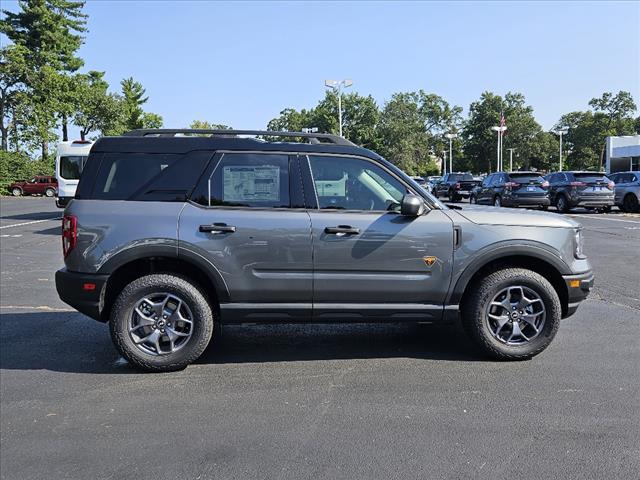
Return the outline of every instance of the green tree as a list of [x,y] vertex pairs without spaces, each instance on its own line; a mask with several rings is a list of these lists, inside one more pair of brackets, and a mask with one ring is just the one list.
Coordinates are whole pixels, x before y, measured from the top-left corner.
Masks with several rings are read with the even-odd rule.
[[25,98],[25,84],[27,72],[27,65],[26,58],[27,52],[25,47],[17,45],[10,45],[0,49],[0,119],[1,149],[5,151],[8,150],[10,133],[16,131],[18,117],[17,112]]
[[145,96],[146,92],[141,83],[136,81],[131,77],[121,80],[122,93],[124,112],[124,130],[129,130],[145,128],[160,128],[163,122],[161,116],[157,114],[145,112],[142,107],[148,100],[148,96]]
[[554,128],[568,130],[564,140],[563,150],[567,151],[567,168],[599,170],[603,168],[606,136],[631,135],[636,132],[636,120],[632,117],[637,108],[630,92],[621,91],[614,95],[609,92],[604,93],[601,97],[592,99],[588,104],[593,110],[571,112],[562,116]]
[[108,92],[108,83],[103,79],[104,72],[91,71],[87,74],[81,76],[78,91],[78,109],[73,118],[74,124],[80,128],[80,134],[83,141],[89,133],[97,131],[104,135],[120,134],[124,129],[125,121],[125,112],[124,101],[118,95]]
[[420,91],[415,92],[397,93],[385,104],[381,114],[379,127],[380,145],[380,151],[387,159],[393,162],[409,174],[421,175],[435,173],[440,170],[439,166],[444,160],[444,152],[449,150],[448,140],[444,138],[444,133],[457,131],[460,125],[462,108],[455,106],[451,106],[440,96]]
[[193,120],[189,126],[190,129],[199,129],[210,130],[214,129],[221,130],[227,130],[232,128],[224,124],[212,123],[207,121],[197,120]]
[[[86,15],[81,12],[84,2],[65,0],[25,0],[18,3],[21,9],[17,12],[3,11],[3,17],[0,21],[0,32],[6,35],[17,48],[22,47],[22,61],[24,61],[24,74],[20,82],[28,92],[21,100],[25,103],[19,107],[26,120],[27,133],[26,144],[32,144],[34,136],[38,138],[43,158],[47,158],[49,142],[56,138],[52,130],[57,122],[58,110],[68,111],[60,106],[64,103],[65,89],[64,81],[58,78],[66,73],[76,72],[84,63],[76,54],[83,41],[82,33],[86,30]],[[3,54],[3,59],[17,60],[17,57]],[[65,116],[62,123],[66,122]]]

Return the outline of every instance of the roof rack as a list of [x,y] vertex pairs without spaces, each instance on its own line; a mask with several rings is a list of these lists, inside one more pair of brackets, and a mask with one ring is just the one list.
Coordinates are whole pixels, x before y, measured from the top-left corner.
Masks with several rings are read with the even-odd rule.
[[345,146],[356,146],[355,144],[337,135],[332,134],[280,131],[241,130],[223,129],[136,129],[123,134],[123,136],[127,136],[144,137],[149,136],[172,137],[180,135],[190,134],[229,137],[234,137],[242,135],[300,138],[306,138],[313,144],[326,143]]

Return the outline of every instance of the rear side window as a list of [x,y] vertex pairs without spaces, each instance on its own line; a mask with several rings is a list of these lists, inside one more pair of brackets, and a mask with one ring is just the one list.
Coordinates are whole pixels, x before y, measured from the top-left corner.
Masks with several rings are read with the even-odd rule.
[[267,208],[286,208],[291,207],[290,194],[290,174],[289,155],[283,154],[237,153],[224,153],[207,179],[203,178],[191,199],[204,206],[221,206]]
[[65,179],[70,180],[75,180],[79,179],[83,168],[87,158],[86,156],[60,156],[60,176]]
[[[96,172],[91,195],[86,197],[83,193],[82,198],[117,200],[166,201],[184,201],[193,189],[213,153],[204,151],[195,151],[185,155],[179,154],[119,153],[105,153]],[[82,184],[90,179],[83,177]]]

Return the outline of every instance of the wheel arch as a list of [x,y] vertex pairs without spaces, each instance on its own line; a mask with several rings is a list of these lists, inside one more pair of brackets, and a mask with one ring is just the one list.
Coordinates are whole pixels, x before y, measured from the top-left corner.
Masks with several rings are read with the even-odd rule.
[[[213,308],[217,310],[220,303],[229,301],[229,294],[228,289],[220,272],[207,260],[196,253],[183,249],[172,248],[142,253],[128,250],[108,261],[97,273],[108,274],[109,278],[106,284],[103,296],[103,306],[100,315],[102,321],[108,321],[113,303],[123,287],[138,277],[153,273],[173,273],[184,277],[196,283],[203,291]],[[130,250],[140,250],[135,248]]]
[[535,272],[541,275],[549,281],[558,294],[562,307],[563,316],[568,312],[568,288],[562,275],[571,274],[570,269],[560,258],[541,248],[528,245],[502,247],[492,254],[481,254],[468,266],[458,278],[447,303],[451,305],[462,304],[471,288],[476,284],[479,279],[494,271],[506,268],[524,268]]

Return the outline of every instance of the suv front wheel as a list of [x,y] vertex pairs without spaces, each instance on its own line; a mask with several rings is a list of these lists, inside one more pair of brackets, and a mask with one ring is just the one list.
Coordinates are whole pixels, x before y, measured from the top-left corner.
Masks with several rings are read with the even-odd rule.
[[490,357],[501,360],[522,360],[530,358],[543,351],[553,339],[558,329],[561,317],[561,304],[557,293],[551,284],[542,276],[532,271],[519,268],[509,268],[491,273],[477,283],[464,303],[462,314],[463,326],[472,339],[481,350]]
[[131,363],[145,370],[158,372],[180,370],[199,358],[209,344],[213,330],[213,315],[212,310],[204,294],[195,286],[184,278],[170,274],[153,274],[136,279],[126,286],[117,298],[111,313],[110,330],[113,341],[120,353]]

